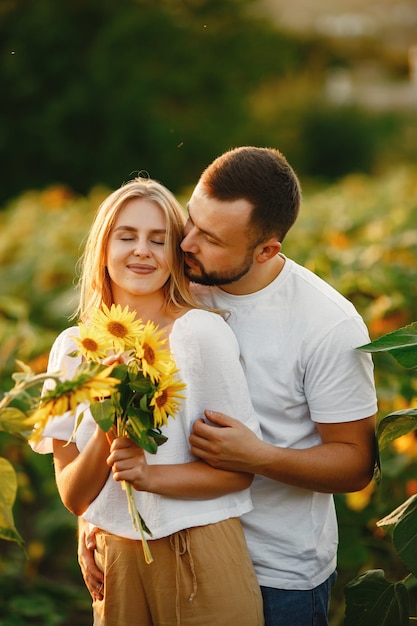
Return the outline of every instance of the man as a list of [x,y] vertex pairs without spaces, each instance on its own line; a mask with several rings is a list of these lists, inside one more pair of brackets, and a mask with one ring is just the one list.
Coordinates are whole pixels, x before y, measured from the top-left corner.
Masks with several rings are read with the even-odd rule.
[[[326,624],[331,587],[335,576],[337,544],[337,525],[332,494],[360,490],[370,482],[374,465],[376,401],[371,357],[354,349],[370,340],[367,331],[354,306],[322,280],[281,253],[282,242],[298,215],[301,193],[297,177],[281,152],[268,148],[242,147],[227,152],[214,161],[203,173],[188,203],[189,218],[183,243],[188,277],[196,284],[196,293],[206,302],[229,313],[227,319],[237,337],[253,403],[260,420],[263,436],[262,441],[232,417],[207,411],[205,420],[197,420],[190,438],[192,452],[215,467],[256,474],[252,489],[254,510],[241,518],[263,596],[266,626],[321,626]],[[81,535],[80,562],[84,572],[86,555]]]

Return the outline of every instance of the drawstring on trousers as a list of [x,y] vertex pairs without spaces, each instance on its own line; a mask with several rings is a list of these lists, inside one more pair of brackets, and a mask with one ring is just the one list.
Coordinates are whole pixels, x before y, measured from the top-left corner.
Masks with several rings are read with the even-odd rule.
[[189,561],[193,584],[192,592],[188,598],[188,602],[192,602],[196,595],[198,586],[197,577],[195,571],[194,563],[191,551],[191,542],[189,530],[187,529],[177,532],[170,536],[170,547],[175,551],[176,563],[176,614],[177,626],[180,626],[180,594],[181,572],[180,567],[181,561],[181,557],[187,553]]

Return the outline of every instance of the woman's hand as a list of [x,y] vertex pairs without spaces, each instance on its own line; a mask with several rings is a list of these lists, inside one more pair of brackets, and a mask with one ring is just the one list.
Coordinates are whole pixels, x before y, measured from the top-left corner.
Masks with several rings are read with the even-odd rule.
[[126,437],[117,437],[112,443],[110,450],[110,454],[107,460],[107,464],[112,467],[113,477],[115,481],[129,481],[135,489],[139,491],[151,491],[150,483],[151,473],[151,469],[146,460],[144,450],[138,446]]

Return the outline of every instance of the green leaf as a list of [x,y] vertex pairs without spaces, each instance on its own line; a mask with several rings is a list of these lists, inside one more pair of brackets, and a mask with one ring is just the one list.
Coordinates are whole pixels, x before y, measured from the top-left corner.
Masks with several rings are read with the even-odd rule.
[[385,448],[389,445],[396,439],[417,429],[417,408],[411,408],[409,409],[405,409],[391,413],[381,419],[377,426],[376,434],[380,450]]
[[403,516],[404,512],[414,500],[417,500],[417,495],[414,495],[404,502],[393,511],[383,518],[377,522],[377,526],[382,528],[391,534],[392,534],[395,526],[400,520]]
[[407,505],[401,513],[393,531],[393,543],[401,559],[414,576],[417,576],[417,497],[413,495],[406,503]]
[[121,363],[117,363],[114,367],[111,373],[111,376],[117,378],[121,381],[123,381],[127,379],[128,373],[128,369],[126,364]]
[[149,436],[150,431],[149,427],[150,423],[148,417],[145,413],[144,415],[137,414],[133,416],[129,416],[129,421],[127,427],[127,432],[130,439],[140,447],[152,454],[156,454],[158,447],[153,438]]
[[378,569],[368,571],[349,582],[345,588],[346,605],[345,626],[408,626],[409,621],[409,603],[407,589],[402,582],[389,582],[385,579],[383,570]]
[[22,548],[24,545],[24,541],[16,529],[14,522],[12,509],[16,498],[17,484],[16,474],[12,465],[5,458],[0,458],[0,538],[17,542]]
[[367,352],[389,352],[403,367],[410,368],[417,367],[417,322],[414,323],[387,334],[357,349]]
[[30,429],[27,424],[23,423],[27,419],[27,415],[22,411],[16,407],[10,407],[10,406],[0,410],[0,430],[12,434],[20,434],[25,435],[29,433]]
[[145,395],[143,395],[140,400],[139,406],[141,411],[148,414],[151,413],[148,403],[148,397]]
[[158,447],[164,444],[168,439],[168,437],[164,435],[158,430],[150,429],[148,432],[149,436],[151,436],[155,442]]
[[131,380],[129,383],[129,387],[134,391],[142,394],[146,394],[151,392],[153,387],[149,380],[150,379],[142,378],[138,378]]
[[90,406],[91,413],[93,417],[96,422],[104,432],[108,432],[114,424],[115,416],[115,410],[111,399],[105,399],[105,400],[92,403]]

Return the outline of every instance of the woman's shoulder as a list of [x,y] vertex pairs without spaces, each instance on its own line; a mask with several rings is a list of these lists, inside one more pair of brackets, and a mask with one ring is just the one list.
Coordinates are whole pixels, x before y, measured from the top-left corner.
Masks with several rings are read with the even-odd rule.
[[233,332],[221,314],[201,309],[191,309],[185,313],[175,321],[172,331],[175,334],[180,333],[186,336],[189,335],[199,339],[204,342],[213,341],[217,343],[232,342],[233,344],[236,340]]
[[76,349],[76,343],[73,337],[79,337],[79,326],[73,326],[65,329],[57,336],[51,348],[49,360],[49,363],[58,363]]
[[200,326],[206,327],[207,325],[221,327],[228,327],[226,322],[221,314],[203,309],[194,308],[187,311],[175,321],[174,325],[192,325],[197,327]]
[[56,338],[53,345],[56,346],[60,346],[74,344],[74,337],[79,337],[80,331],[78,326],[73,326],[69,327],[60,332],[60,334]]

